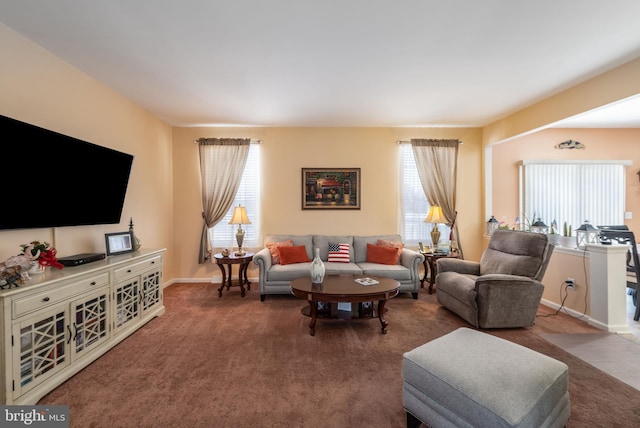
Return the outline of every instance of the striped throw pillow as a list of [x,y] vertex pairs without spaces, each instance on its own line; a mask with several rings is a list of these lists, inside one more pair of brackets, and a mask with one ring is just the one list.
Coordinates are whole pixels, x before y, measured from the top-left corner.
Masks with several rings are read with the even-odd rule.
[[328,262],[332,262],[349,263],[349,244],[343,243],[336,243],[328,242]]

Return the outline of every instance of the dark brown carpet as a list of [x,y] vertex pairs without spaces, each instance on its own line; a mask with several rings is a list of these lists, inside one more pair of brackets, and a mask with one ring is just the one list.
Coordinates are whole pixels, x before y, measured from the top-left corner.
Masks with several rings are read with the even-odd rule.
[[[411,299],[409,294],[397,296],[388,303],[388,335],[380,334],[379,320],[318,320],[316,337],[308,335],[308,319],[299,313],[305,303],[292,296],[272,296],[261,302],[254,288],[243,299],[236,288],[218,297],[215,284],[175,284],[165,289],[166,314],[152,321],[65,383],[44,397],[38,404],[70,404],[72,427],[405,427],[405,416],[402,405],[402,353],[468,324],[436,303],[435,296],[422,291],[418,300]],[[541,338],[542,333],[592,333],[598,330],[565,314],[538,319],[533,328],[493,331],[489,332],[568,363],[570,376],[571,416],[567,427],[640,427],[640,392],[577,358]],[[549,308],[541,307],[539,314],[554,313]]]

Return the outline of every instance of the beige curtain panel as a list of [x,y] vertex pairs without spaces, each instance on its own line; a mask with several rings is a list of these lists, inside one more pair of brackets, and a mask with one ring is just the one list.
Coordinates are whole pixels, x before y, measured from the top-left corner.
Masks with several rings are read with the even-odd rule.
[[456,248],[463,259],[463,253],[455,222],[457,214],[456,208],[458,151],[461,141],[454,139],[412,139],[411,143],[420,179],[426,198],[430,205],[436,205],[441,207],[448,224],[452,228],[451,241],[452,248]]
[[241,182],[250,146],[250,139],[208,138],[202,138],[197,140],[198,145],[201,177],[201,195],[203,209],[202,213],[203,223],[199,252],[199,265],[211,259],[211,247],[208,230],[216,225],[225,215],[232,205]]

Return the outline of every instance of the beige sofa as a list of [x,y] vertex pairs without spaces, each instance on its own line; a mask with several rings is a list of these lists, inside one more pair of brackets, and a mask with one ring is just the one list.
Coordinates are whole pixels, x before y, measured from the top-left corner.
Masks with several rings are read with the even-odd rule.
[[[265,240],[265,246],[271,243],[292,240],[295,247],[304,245],[309,260],[313,260],[315,253],[315,247],[319,249],[320,256],[324,263],[327,275],[336,274],[351,274],[388,277],[399,281],[400,285],[399,292],[411,292],[413,298],[417,300],[420,282],[419,273],[419,266],[424,260],[424,256],[418,252],[403,247],[398,264],[392,265],[373,263],[367,262],[367,244],[377,244],[379,239],[398,243],[402,242],[400,235],[350,236],[306,235],[266,235]],[[253,260],[259,269],[259,290],[261,302],[269,294],[291,294],[290,282],[294,279],[310,275],[310,262],[287,264],[273,264],[269,248],[265,248],[256,253]],[[349,243],[349,263],[333,262],[328,262],[328,245],[330,243]]]

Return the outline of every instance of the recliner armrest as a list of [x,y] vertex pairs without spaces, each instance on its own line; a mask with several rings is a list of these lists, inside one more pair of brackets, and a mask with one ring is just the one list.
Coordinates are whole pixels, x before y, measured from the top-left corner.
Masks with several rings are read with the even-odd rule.
[[462,274],[480,275],[480,263],[478,262],[459,259],[451,258],[441,258],[436,261],[437,269],[437,273],[444,272],[456,272]]

